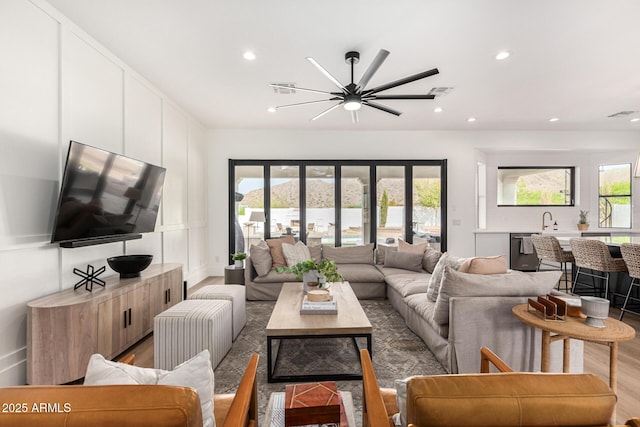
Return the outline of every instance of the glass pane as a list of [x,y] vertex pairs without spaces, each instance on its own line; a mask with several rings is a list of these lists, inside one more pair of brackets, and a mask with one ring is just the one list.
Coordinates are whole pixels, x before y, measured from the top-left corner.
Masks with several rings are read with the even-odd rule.
[[307,223],[305,228],[307,245],[312,246],[323,244],[333,246],[335,242],[334,226],[330,231],[330,225],[335,225],[335,170],[334,166],[313,166],[311,165],[306,167],[306,219]]
[[299,177],[299,166],[280,165],[282,166],[272,166],[270,172],[271,173],[270,182],[271,192],[270,197],[271,219],[270,224],[271,236],[275,237],[285,234],[293,234],[297,239],[300,231]]
[[262,166],[236,166],[234,174],[235,176],[235,210],[236,214],[235,227],[235,252],[247,252],[250,243],[256,243],[264,237],[264,222],[258,222],[264,214],[264,179]]
[[599,226],[606,228],[610,227],[617,228],[630,228],[632,212],[631,207],[631,164],[619,164],[617,165],[603,165],[599,167],[599,210],[598,214]]
[[412,217],[413,243],[428,242],[433,247],[439,250],[441,238],[441,191],[440,166],[413,166],[413,206]]
[[341,245],[346,246],[361,245],[369,242],[370,238],[369,227],[370,222],[369,205],[369,196],[370,192],[369,177],[369,166],[345,166],[341,168]]
[[574,168],[541,168],[519,167],[498,167],[497,184],[497,205],[504,206],[573,206],[573,197],[571,193],[573,186],[573,176]]
[[402,166],[378,166],[376,171],[377,181],[377,225],[377,243],[392,245],[397,244],[397,238],[405,238],[404,233],[404,216],[405,202],[404,198],[405,182],[404,172],[405,168]]

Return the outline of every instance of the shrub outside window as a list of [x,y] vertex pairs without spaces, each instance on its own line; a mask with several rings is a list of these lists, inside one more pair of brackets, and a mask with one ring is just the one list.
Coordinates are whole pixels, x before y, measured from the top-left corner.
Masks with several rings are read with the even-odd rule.
[[499,166],[497,174],[497,206],[574,206],[575,176],[575,167],[535,167],[531,166],[517,167],[503,167]]
[[604,228],[631,228],[631,164],[626,162],[626,164],[604,165],[599,166],[598,183],[599,198],[598,199],[598,213],[599,227]]

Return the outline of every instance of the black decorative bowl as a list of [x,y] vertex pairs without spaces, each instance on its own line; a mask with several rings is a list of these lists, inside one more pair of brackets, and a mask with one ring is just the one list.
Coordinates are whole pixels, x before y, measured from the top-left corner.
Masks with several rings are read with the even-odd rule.
[[120,278],[131,278],[140,276],[140,272],[147,268],[151,263],[154,255],[124,255],[107,258],[107,262],[112,269],[120,274]]

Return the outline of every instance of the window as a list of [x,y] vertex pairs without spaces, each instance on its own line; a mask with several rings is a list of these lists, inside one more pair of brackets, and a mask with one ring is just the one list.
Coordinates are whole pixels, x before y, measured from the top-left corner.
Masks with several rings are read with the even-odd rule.
[[575,167],[498,167],[497,180],[497,206],[574,206],[575,172]]
[[599,227],[604,228],[631,228],[631,164],[618,164],[616,165],[603,165],[599,166],[598,183],[599,198],[598,201],[598,215]]
[[[446,251],[446,160],[236,160],[230,159],[229,165],[229,249],[231,254],[256,243],[259,239],[276,237],[290,232],[296,239],[311,245],[345,246],[366,244],[371,242],[397,245],[399,237],[410,242],[427,241],[442,251]],[[266,221],[251,221],[251,215],[258,210]]]

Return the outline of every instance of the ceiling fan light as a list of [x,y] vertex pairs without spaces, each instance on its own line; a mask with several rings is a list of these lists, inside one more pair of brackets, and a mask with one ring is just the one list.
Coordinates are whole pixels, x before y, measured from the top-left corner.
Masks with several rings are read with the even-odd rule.
[[351,111],[355,111],[360,109],[362,105],[360,101],[356,100],[347,100],[343,105],[345,110]]

